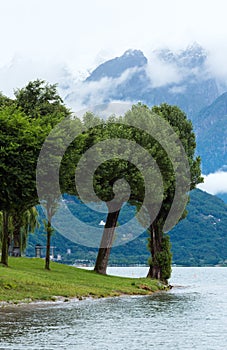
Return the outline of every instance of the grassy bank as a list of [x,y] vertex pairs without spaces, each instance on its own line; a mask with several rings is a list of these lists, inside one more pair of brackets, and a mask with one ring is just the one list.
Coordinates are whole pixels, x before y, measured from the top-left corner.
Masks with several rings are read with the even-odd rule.
[[16,302],[21,301],[54,300],[60,296],[64,297],[66,302],[68,298],[77,297],[77,298],[90,297],[95,297],[97,298],[111,296],[117,296],[123,294],[133,295],[150,294],[156,291],[166,289],[157,281],[144,278],[134,279],[136,278],[126,278],[111,276],[102,276],[94,272],[56,263],[51,263],[51,271],[44,270],[44,262],[42,259],[30,258],[9,258],[9,269],[0,265],[0,301]]

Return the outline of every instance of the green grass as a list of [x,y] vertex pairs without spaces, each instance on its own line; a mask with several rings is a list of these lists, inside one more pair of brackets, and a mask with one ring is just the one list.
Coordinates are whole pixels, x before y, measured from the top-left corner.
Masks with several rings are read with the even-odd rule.
[[135,295],[141,295],[150,294],[157,291],[167,289],[159,281],[142,278],[127,278],[112,276],[103,276],[91,271],[80,269],[74,267],[52,262],[50,271],[44,270],[44,260],[35,258],[9,258],[9,268],[0,266],[0,301],[12,302],[16,303],[20,301],[53,300],[60,296],[64,297],[65,299],[73,297],[83,298],[84,297],[92,297],[97,298],[111,296],[118,296],[122,294]]

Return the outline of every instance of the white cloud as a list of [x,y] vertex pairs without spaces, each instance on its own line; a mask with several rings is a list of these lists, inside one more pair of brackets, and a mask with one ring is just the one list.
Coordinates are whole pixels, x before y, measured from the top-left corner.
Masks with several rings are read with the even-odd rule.
[[162,0],[157,1],[143,0],[139,1],[123,0],[50,0],[46,1],[34,0],[1,0],[0,5],[0,16],[1,46],[0,64],[6,64],[17,53],[29,58],[34,57],[41,59],[48,59],[53,61],[57,58],[66,63],[75,71],[79,71],[93,67],[99,53],[105,51],[105,59],[120,55],[129,48],[139,48],[149,57],[148,52],[152,48],[167,46],[171,48],[180,48],[190,42],[197,41],[221,57],[226,61],[227,57],[227,48],[225,44],[227,35],[226,17],[226,9],[227,5],[225,0],[220,0],[216,2],[201,0],[174,0],[170,1]]
[[[82,72],[83,77],[96,66],[106,60],[120,55],[130,48],[141,49],[146,57],[150,57],[150,51],[155,48],[168,47],[175,50],[186,46],[192,42],[197,41],[210,52],[209,66],[215,75],[227,77],[227,47],[226,40],[227,36],[226,15],[227,4],[225,0],[210,1],[184,0],[160,1],[141,0],[140,2],[128,0],[64,0],[49,0],[45,2],[38,0],[1,0],[0,7],[1,53],[0,58],[0,91],[6,94],[11,94],[14,88],[23,86],[27,81],[38,77],[43,78],[56,82],[61,82],[61,73],[59,73],[56,61],[65,66],[73,73],[73,78]],[[177,71],[175,66],[164,66],[152,60],[147,69],[155,86],[162,86],[170,82],[180,83],[182,77],[182,72]],[[14,57],[19,55],[26,64],[15,64],[15,68],[8,68]],[[35,60],[35,63],[28,63]]]
[[219,194],[227,193],[227,172],[222,171],[218,171],[215,173],[211,173],[207,175],[208,176],[203,175],[204,179],[204,183],[198,185],[197,188],[214,195]]
[[181,85],[179,86],[175,86],[169,89],[170,93],[174,94],[185,93],[186,89],[186,86],[185,85]]
[[115,100],[108,103],[104,103],[83,108],[75,110],[75,111],[74,115],[79,118],[82,118],[87,111],[93,112],[96,115],[103,119],[106,119],[111,116],[117,116],[115,117],[123,116],[132,106],[133,102],[129,101],[121,101]]
[[226,63],[227,59],[227,54],[226,56],[227,50],[227,44],[225,40],[221,43],[218,41],[216,44],[216,49],[212,49],[208,52],[207,63],[206,61],[207,67],[207,68],[210,72],[212,76],[216,77],[219,81],[226,84],[227,74],[227,65]]
[[120,77],[116,78],[105,77],[97,81],[77,82],[71,86],[71,93],[66,98],[66,104],[68,105],[75,111],[82,109],[86,106],[94,106],[102,104],[107,100],[112,93],[116,91],[117,87],[124,83],[128,78],[128,77],[137,72],[139,68],[136,67],[125,70]]
[[56,60],[52,62],[48,60],[42,60],[34,58],[32,59],[27,59],[23,57],[16,55],[8,64],[0,67],[0,82],[4,82],[4,86],[0,84],[0,91],[1,91],[8,96],[13,97],[13,92],[18,88],[24,87],[29,81],[37,79],[42,79],[47,81],[53,84],[57,82],[62,86],[61,92],[64,93],[63,88],[73,83],[73,77],[65,65],[61,63]]
[[167,63],[160,60],[157,56],[157,55],[154,54],[149,58],[148,63],[146,68],[146,72],[151,81],[152,87],[159,87],[164,86],[171,83],[179,83],[183,78],[178,68],[173,64]]

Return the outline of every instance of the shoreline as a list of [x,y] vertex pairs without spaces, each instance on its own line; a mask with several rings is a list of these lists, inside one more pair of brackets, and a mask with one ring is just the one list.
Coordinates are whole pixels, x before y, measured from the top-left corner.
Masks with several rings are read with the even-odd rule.
[[156,292],[169,290],[171,288],[159,281],[146,278],[124,277],[109,275],[101,275],[96,272],[52,262],[51,265],[51,270],[44,270],[43,259],[35,258],[11,258],[9,260],[9,268],[0,267],[0,306],[37,303],[47,303],[66,302],[74,300],[79,301],[87,299],[98,299],[108,297],[118,297],[124,295],[150,295]]
[[111,295],[102,297],[95,296],[91,297],[86,296],[78,298],[79,297],[74,297],[66,298],[62,296],[55,296],[56,300],[32,300],[4,301],[0,301],[0,311],[3,309],[9,308],[28,307],[57,306],[62,305],[67,305],[71,303],[79,303],[85,301],[90,301],[94,302],[94,301],[119,298],[132,297],[130,298],[143,297],[148,297],[154,294],[166,292],[170,291],[175,286],[168,287],[167,285],[166,289],[156,291],[148,293],[149,294],[127,294],[123,293],[118,295],[112,296]]

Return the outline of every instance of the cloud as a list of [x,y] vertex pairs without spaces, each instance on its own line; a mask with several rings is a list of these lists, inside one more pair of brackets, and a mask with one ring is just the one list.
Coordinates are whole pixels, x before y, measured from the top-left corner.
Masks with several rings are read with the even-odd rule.
[[[105,103],[111,99],[111,102],[118,101],[112,97],[116,94],[117,88],[125,82],[130,77],[141,68],[135,67],[126,70],[122,73],[120,77],[116,78],[105,77],[97,81],[89,81],[85,82],[81,81],[75,82],[71,87],[71,91],[65,99],[67,105],[68,105],[75,111],[82,109],[86,106],[94,106],[99,105]],[[132,103],[135,101],[128,101],[128,103]]]
[[208,174],[207,176],[203,175],[204,179],[204,183],[198,185],[197,188],[214,195],[219,194],[227,193],[227,172],[223,171],[216,171],[218,172]]
[[36,58],[30,59],[16,54],[11,61],[7,64],[0,66],[0,90],[6,95],[13,98],[15,89],[24,87],[30,81],[37,79],[42,79],[47,81],[52,84],[58,83],[58,92],[65,102],[73,111],[77,111],[89,105],[93,106],[101,104],[109,100],[109,96],[113,96],[115,93],[117,88],[122,84],[140,68],[135,67],[125,70],[117,79],[105,77],[98,81],[85,82],[84,80],[89,73],[83,72],[75,72],[65,63],[57,59],[53,62],[47,59]]
[[47,60],[32,58],[34,59],[27,59],[16,54],[13,59],[6,65],[0,66],[0,89],[6,96],[13,97],[14,90],[24,87],[28,82],[37,79],[42,79],[47,81],[52,84],[59,83],[59,91],[64,94],[64,90],[68,88],[73,84],[73,77],[66,65],[56,60],[53,63]]
[[[139,6],[137,1],[123,0],[97,0],[93,1],[87,0],[68,0],[64,2],[60,0],[49,0],[45,2],[37,0],[9,0],[0,2],[0,29],[2,34],[0,64],[7,63],[18,52],[25,57],[29,58],[38,57],[42,60],[48,58],[52,62],[59,58],[68,64],[76,72],[93,67],[95,57],[97,63],[103,62],[103,58],[96,55],[101,51],[105,59],[118,56],[131,47],[141,49],[145,54],[153,48],[167,46],[173,49],[178,49],[190,42],[197,40],[214,54],[211,65],[215,65],[217,74],[221,73],[222,68],[226,70],[227,49],[226,40],[227,35],[226,16],[226,1],[220,0],[215,7],[213,1],[179,0],[173,0],[169,2],[165,0],[155,1],[140,0]],[[158,73],[152,72],[155,84],[163,84],[164,77],[157,77]],[[173,69],[166,77],[167,81],[175,81],[176,75]],[[1,81],[3,86],[7,81]],[[4,90],[4,86],[0,88]]]
[[222,42],[222,47],[218,48],[218,42],[217,45],[216,50],[211,50],[208,52],[207,59],[206,63],[207,69],[210,73],[211,76],[215,78],[222,84],[224,84],[225,88],[226,88],[227,71],[227,67],[226,62],[227,56],[226,51],[227,53],[227,46],[226,42]]
[[186,85],[181,85],[179,86],[174,86],[169,89],[169,92],[173,94],[176,94],[183,93],[181,94],[185,93],[186,89]]
[[203,59],[206,63],[206,52],[202,50],[199,44],[194,43],[188,46],[184,49],[180,49],[170,51],[164,47],[158,50],[154,50],[149,56],[148,62],[146,68],[146,72],[151,82],[153,88],[163,87],[169,85],[174,85],[176,86],[171,86],[170,91],[172,93],[184,93],[186,88],[185,84],[185,80],[195,83],[201,80],[206,80],[210,78],[210,68],[208,63],[204,64]]
[[175,64],[171,64],[166,62],[163,62],[156,54],[152,54],[152,55],[149,59],[146,68],[146,72],[149,78],[150,78],[151,84],[153,88],[164,86],[168,84],[175,83],[179,83],[182,81],[183,77],[179,69]]

